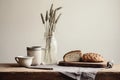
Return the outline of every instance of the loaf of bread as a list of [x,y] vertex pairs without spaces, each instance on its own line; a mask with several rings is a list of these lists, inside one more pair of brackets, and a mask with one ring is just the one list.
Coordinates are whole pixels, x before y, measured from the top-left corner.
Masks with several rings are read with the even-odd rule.
[[82,54],[80,50],[76,50],[68,52],[64,55],[63,60],[67,62],[76,62],[80,61],[81,57],[82,59]]
[[96,53],[86,53],[84,54],[83,55],[82,60],[86,62],[103,62],[104,60],[104,59],[100,54]]

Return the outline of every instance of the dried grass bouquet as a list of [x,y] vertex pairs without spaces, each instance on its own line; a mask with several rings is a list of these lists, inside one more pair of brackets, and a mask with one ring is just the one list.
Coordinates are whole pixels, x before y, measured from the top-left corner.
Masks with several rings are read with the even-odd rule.
[[61,15],[61,13],[57,15],[57,11],[61,9],[63,7],[59,7],[55,9],[53,9],[53,5],[52,3],[49,11],[47,9],[46,13],[45,18],[42,13],[40,15],[42,20],[42,24],[43,23],[45,27],[45,31],[50,35],[48,36],[52,35],[52,32],[55,32],[56,26],[57,23]]
[[44,61],[47,65],[48,64],[56,63],[57,61],[56,57],[57,53],[57,43],[55,37],[54,39],[54,34],[56,27],[56,25],[61,15],[61,13],[59,14],[56,12],[62,8],[63,7],[59,7],[55,9],[53,9],[53,4],[51,4],[50,10],[47,10],[45,16],[45,18],[42,13],[40,14],[42,21],[43,25],[44,23],[45,29],[44,38],[46,42],[44,43],[46,43],[45,46],[45,52]]

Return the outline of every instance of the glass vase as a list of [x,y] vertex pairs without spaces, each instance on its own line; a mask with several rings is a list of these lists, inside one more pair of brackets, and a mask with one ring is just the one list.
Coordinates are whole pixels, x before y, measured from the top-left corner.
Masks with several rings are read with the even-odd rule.
[[45,36],[45,43],[46,41],[45,45],[45,49],[44,62],[46,64],[56,64],[57,62],[57,43],[54,33],[51,34],[45,33],[44,38]]

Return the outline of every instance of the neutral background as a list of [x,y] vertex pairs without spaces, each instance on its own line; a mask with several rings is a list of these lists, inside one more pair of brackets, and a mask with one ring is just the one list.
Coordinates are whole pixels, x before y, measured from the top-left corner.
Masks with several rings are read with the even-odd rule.
[[54,7],[57,7],[62,6],[63,8],[60,12],[63,14],[58,22],[56,32],[56,37],[58,44],[58,60],[62,60],[63,55],[67,52],[73,50],[80,49],[83,53],[90,52],[94,52],[99,53],[104,56],[107,60],[114,60],[116,64],[117,63],[120,63],[120,0],[0,0],[0,62],[2,63],[7,62],[15,62],[14,57],[17,56],[21,55],[26,55],[26,47],[29,46],[43,46],[43,39],[44,27],[41,21],[40,16],[40,12],[45,13],[45,11],[49,9],[51,3],[54,3]]

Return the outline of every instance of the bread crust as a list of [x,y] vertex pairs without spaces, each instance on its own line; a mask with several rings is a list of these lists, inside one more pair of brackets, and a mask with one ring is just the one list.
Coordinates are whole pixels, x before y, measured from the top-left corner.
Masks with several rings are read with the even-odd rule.
[[84,54],[83,55],[82,60],[85,62],[103,62],[104,60],[104,59],[100,54],[96,53],[86,53]]
[[[73,58],[77,53],[78,55],[78,56],[76,60],[72,60],[72,57],[70,61],[81,61],[80,60],[82,58],[82,54],[81,50],[75,50],[73,51],[68,52],[63,56],[63,60],[67,62],[69,62],[69,60],[67,60],[68,56],[68,55],[73,54],[74,55]],[[79,58],[79,60],[77,59]]]

